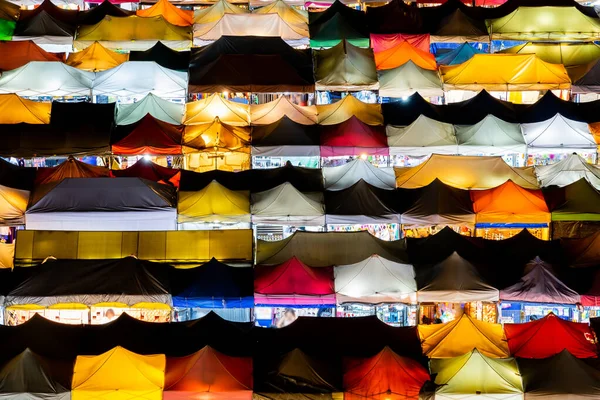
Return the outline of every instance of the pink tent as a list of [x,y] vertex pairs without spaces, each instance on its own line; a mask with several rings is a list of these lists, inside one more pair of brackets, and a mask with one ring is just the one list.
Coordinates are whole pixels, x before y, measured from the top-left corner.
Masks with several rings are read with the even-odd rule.
[[370,36],[371,46],[375,54],[395,47],[405,41],[409,43],[412,46],[418,49],[426,52],[430,52],[430,34],[405,34],[396,33],[392,34],[371,34]]

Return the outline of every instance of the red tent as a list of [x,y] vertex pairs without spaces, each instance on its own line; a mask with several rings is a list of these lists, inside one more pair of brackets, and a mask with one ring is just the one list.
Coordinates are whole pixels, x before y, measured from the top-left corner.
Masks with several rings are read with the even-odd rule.
[[352,116],[351,118],[339,124],[322,126],[322,130],[320,142],[321,146],[321,156],[325,157],[334,156],[348,156],[365,154],[374,155],[389,155],[387,140],[384,126],[374,126],[368,125],[359,120],[356,116]]
[[115,154],[138,155],[144,154],[159,155],[182,155],[182,138],[185,126],[181,125],[174,125],[155,119],[151,114],[146,114],[142,119],[132,124],[119,126],[116,128],[111,140],[112,146],[112,152]]
[[333,267],[309,267],[294,257],[282,264],[271,266],[256,266],[255,271],[254,287],[255,291],[255,304],[287,306],[296,305],[335,305],[335,295]]
[[539,320],[521,324],[503,324],[508,342],[510,353],[514,357],[539,359],[553,356],[565,349],[578,358],[586,358],[597,357],[595,341],[595,336],[588,324],[571,322],[561,319],[552,313]]
[[382,400],[415,399],[419,398],[419,392],[426,381],[431,380],[428,371],[416,361],[398,355],[388,347],[386,347],[375,356],[365,359],[348,359],[344,365],[344,400],[375,399]]
[[0,71],[6,71],[18,68],[26,64],[31,61],[54,61],[63,62],[65,61],[65,57],[64,53],[56,53],[56,54],[47,52],[31,41],[0,41]]
[[66,161],[55,167],[49,167],[39,168],[36,173],[35,186],[55,182],[59,182],[67,178],[83,178],[106,177],[110,176],[110,172],[107,168],[91,165],[77,160],[70,155]]
[[180,175],[180,170],[178,169],[164,167],[145,159],[140,159],[133,165],[123,170],[111,170],[111,174],[116,177],[136,177],[164,184],[170,184],[176,187],[179,187]]

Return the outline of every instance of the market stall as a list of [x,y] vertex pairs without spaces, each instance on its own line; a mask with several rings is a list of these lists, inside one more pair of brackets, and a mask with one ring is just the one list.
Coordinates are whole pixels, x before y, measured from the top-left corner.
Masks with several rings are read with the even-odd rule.
[[78,160],[75,158],[70,156],[65,161],[54,167],[43,167],[37,168],[35,179],[35,184],[36,186],[48,184],[54,182],[59,182],[67,178],[85,178],[106,177],[110,176],[110,172],[107,168],[90,165]]
[[458,1],[447,1],[437,7],[425,7],[419,9],[423,22],[424,28],[431,34],[431,43],[462,43],[466,42],[487,43],[491,40],[482,13],[481,8],[475,7],[469,7],[476,4]]
[[116,155],[150,155],[157,156],[182,155],[182,148],[181,144],[184,131],[184,125],[174,125],[155,119],[152,115],[148,114],[140,120],[132,124],[118,126],[111,134],[111,152]]
[[458,47],[449,51],[441,53],[436,53],[436,63],[439,65],[456,65],[461,64],[469,60],[476,54],[482,54],[483,52],[472,45],[466,42]]
[[135,12],[127,10],[115,4],[117,2],[103,1],[98,0],[99,4],[95,7],[90,8],[86,10],[81,10],[77,15],[77,25],[94,25],[102,21],[106,17],[125,17],[135,15]]
[[442,82],[437,71],[428,69],[421,68],[411,60],[400,66],[392,69],[378,71],[378,77],[380,86],[379,91],[380,96],[391,98],[401,98],[418,93],[424,97],[434,97],[443,95]]
[[0,124],[50,124],[51,103],[36,102],[22,98],[14,94],[2,94],[0,97],[0,108],[6,110],[10,110],[10,112],[3,112],[0,116]]
[[362,180],[372,186],[382,189],[391,190],[395,190],[395,176],[392,168],[384,167],[376,167],[368,161],[359,158],[337,167],[327,167],[322,169],[323,173],[324,185],[326,189],[331,191],[347,189],[359,181]]
[[[506,122],[492,115],[489,115],[474,125],[454,125],[454,128],[458,145],[458,155],[510,156],[516,158],[520,161],[527,152],[526,144],[519,124]],[[512,162],[516,166],[521,166],[525,162]]]
[[600,189],[600,167],[590,163],[578,154],[574,153],[552,165],[535,165],[535,173],[540,183],[541,187],[557,186],[562,187],[567,186],[580,180],[584,179],[597,189]]
[[82,51],[70,53],[66,61],[67,65],[86,71],[95,72],[104,71],[118,66],[127,61],[129,55],[115,52],[104,47],[99,43],[96,42]]
[[204,98],[191,102],[185,103],[185,114],[184,121],[185,125],[191,125],[211,123],[217,118],[223,123],[234,126],[246,126],[250,124],[250,117],[248,105],[227,100],[219,94],[212,94]]
[[387,142],[392,160],[392,164],[396,165],[396,158],[399,157],[404,161],[405,156],[411,156],[418,157],[431,155],[432,153],[439,154],[457,154],[458,150],[457,139],[453,125],[437,121],[421,115],[411,124],[407,126],[386,125]]
[[178,125],[182,123],[184,112],[184,105],[163,99],[151,93],[149,93],[140,100],[134,103],[126,104],[119,102],[116,108],[116,115],[115,119],[117,125],[128,125],[139,121],[150,113],[155,119],[171,124]]
[[152,181],[159,183],[172,185],[178,188],[180,179],[180,170],[175,168],[170,168],[159,165],[151,161],[142,158],[126,168],[117,170],[113,169],[109,172],[116,177],[135,177]]
[[364,103],[352,95],[348,94],[339,101],[331,104],[317,105],[317,123],[321,125],[335,125],[346,121],[354,117],[363,123],[368,125],[375,126],[383,125],[383,120],[381,104],[375,103]]
[[337,45],[328,49],[316,50],[313,51],[315,83],[316,83],[316,90],[339,91],[344,92],[350,91],[375,90],[379,87],[372,48],[361,48],[353,45],[344,39]]
[[136,61],[155,62],[162,67],[173,70],[183,71],[187,71],[189,67],[189,63],[191,52],[189,51],[179,51],[171,49],[160,41],[158,42],[148,50],[140,51],[129,51],[129,61]]
[[317,108],[313,105],[300,105],[294,102],[292,96],[281,95],[276,99],[267,103],[250,105],[250,117],[249,121],[255,126],[260,125],[268,125],[280,120],[285,117],[298,124],[305,125],[312,125],[317,123]]
[[336,0],[324,12],[310,12],[309,16],[310,48],[326,48],[335,46],[342,40],[346,40],[355,46],[362,47],[369,47],[369,35],[366,14],[362,11],[351,8],[347,6],[340,1]]
[[[51,53],[46,51],[33,42],[31,41],[0,41],[0,71],[7,71],[21,67],[32,61],[46,61],[50,62],[55,61],[64,61],[64,55],[57,53]],[[8,3],[7,1],[2,4]]]
[[69,51],[72,47],[76,29],[76,21],[77,11],[69,10],[65,10],[55,5],[49,0],[44,0],[38,7],[33,10],[21,12],[13,32],[11,36],[14,41],[28,40],[32,41],[45,50],[51,52],[62,52]]
[[61,62],[53,61],[32,61],[21,67],[8,71],[4,72],[0,78],[0,93],[13,93],[23,97],[34,96],[48,96],[52,97],[73,96],[87,96],[91,94],[95,73],[80,70],[69,66]]
[[323,192],[309,192],[303,193],[298,190],[291,184],[287,182],[272,189],[265,191],[251,194],[251,206],[252,222],[256,225],[282,225],[305,226],[321,226],[325,224],[325,208]]
[[148,18],[162,16],[167,22],[176,26],[191,26],[193,23],[193,11],[180,8],[174,5],[167,0],[158,0],[153,6],[143,9],[139,9],[135,12],[137,16]]

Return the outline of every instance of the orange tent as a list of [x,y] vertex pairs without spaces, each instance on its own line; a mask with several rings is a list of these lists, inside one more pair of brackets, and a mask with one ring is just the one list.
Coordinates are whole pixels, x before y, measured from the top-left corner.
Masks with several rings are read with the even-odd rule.
[[424,51],[412,46],[409,42],[405,41],[392,48],[374,54],[376,67],[377,70],[386,70],[396,68],[403,65],[409,61],[411,61],[422,69],[431,70],[437,70],[437,65],[434,55],[428,52]]
[[179,8],[172,4],[167,0],[160,0],[150,8],[138,10],[135,15],[142,17],[148,17],[161,16],[168,22],[174,25],[181,26],[191,26],[193,23],[193,11],[184,10]]
[[524,223],[528,224],[539,223],[549,223],[552,219],[541,190],[526,189],[516,184],[513,181],[509,180],[503,184],[492,189],[470,192],[473,203],[473,208],[476,213],[476,223],[505,223],[509,224]]
[[86,71],[97,72],[113,68],[127,61],[128,61],[129,55],[115,52],[104,47],[98,42],[94,42],[92,45],[79,52],[70,53],[66,61],[67,65]]
[[6,71],[18,68],[26,64],[31,61],[64,61],[64,54],[55,54],[47,52],[33,42],[31,41],[0,41],[0,71]]
[[110,170],[104,167],[90,165],[77,160],[74,157],[70,156],[67,160],[55,167],[48,167],[38,168],[35,181],[35,185],[49,184],[53,182],[58,182],[68,178],[85,178],[106,177],[110,176]]

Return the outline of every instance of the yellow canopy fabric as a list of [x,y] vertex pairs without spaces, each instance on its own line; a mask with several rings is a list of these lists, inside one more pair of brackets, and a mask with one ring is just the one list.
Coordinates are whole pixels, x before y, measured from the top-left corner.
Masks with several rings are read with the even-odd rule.
[[223,15],[228,14],[241,14],[248,13],[248,10],[244,9],[233,4],[225,0],[219,0],[214,4],[207,8],[196,11],[194,15],[194,24],[202,24],[215,23],[221,19]]
[[186,103],[185,110],[184,125],[204,124],[213,122],[218,117],[221,122],[227,124],[237,126],[246,126],[250,124],[250,117],[249,106],[247,105],[226,100],[216,93],[195,102]]
[[23,219],[30,197],[30,191],[11,188],[6,186],[0,185],[0,226],[20,225],[24,223]]
[[183,137],[183,153],[192,153],[199,150],[226,151],[235,151],[250,152],[250,147],[251,131],[249,127],[244,127],[229,125],[221,122],[220,118],[218,117],[208,124],[190,125],[186,126]]
[[166,363],[165,355],[140,355],[129,351],[121,347],[115,347],[107,352],[96,356],[78,356],[75,363],[72,381],[72,390],[71,395],[73,400],[99,399],[114,400],[142,399],[147,400],[162,400],[164,384],[164,378]]
[[284,117],[286,117],[295,122],[304,125],[312,125],[317,123],[317,110],[316,106],[300,106],[293,103],[285,96],[282,96],[277,99],[268,103],[253,105],[250,106],[250,121],[252,125],[266,125],[274,123]]
[[218,170],[232,172],[240,171],[250,169],[251,163],[251,155],[249,152],[231,151],[222,151],[212,152],[207,151],[200,153],[186,154],[186,169],[196,172],[205,172],[214,170]]
[[49,124],[50,120],[51,107],[51,103],[36,102],[22,98],[15,94],[0,94],[0,124],[16,124],[20,123],[35,124]]
[[499,156],[454,156],[433,154],[426,162],[414,167],[394,168],[396,176],[396,187],[401,188],[419,188],[428,185],[437,178],[447,185],[462,189],[490,189],[501,185],[509,180],[524,188],[535,189],[539,188],[533,169],[527,168],[520,169],[511,167]]
[[117,53],[104,47],[99,42],[94,42],[94,44],[79,52],[71,53],[66,61],[67,65],[80,69],[93,72],[103,71],[117,66],[129,60],[128,54]]
[[161,16],[168,22],[177,26],[192,26],[194,18],[192,11],[184,10],[179,8],[172,4],[167,0],[159,0],[158,2],[149,8],[145,9],[137,10],[136,15],[142,17],[148,18],[149,17]]
[[364,103],[352,95],[348,95],[341,100],[333,104],[321,105],[317,105],[317,119],[319,124],[324,125],[334,125],[344,122],[354,116],[367,125],[383,125],[383,117],[380,103],[372,104]]
[[472,58],[462,64],[451,66],[440,66],[440,73],[445,90],[465,90],[478,91],[484,89],[488,91],[517,91],[570,89],[571,81],[564,66],[560,64],[551,64],[543,61],[532,54],[475,54]]
[[497,358],[502,358],[509,357],[509,350],[502,325],[484,322],[471,318],[465,313],[459,318],[446,324],[418,325],[418,330],[422,345],[424,355],[431,358],[446,358],[459,356],[476,349],[488,357]]
[[231,191],[214,180],[210,184],[200,191],[194,192],[180,191],[178,202],[178,223],[193,222],[250,222],[250,195],[248,191]]
[[95,25],[84,25],[79,28],[77,37],[77,41],[130,41],[153,40],[176,41],[190,41],[192,37],[191,27],[186,27],[176,26],[170,23],[162,16],[148,17],[137,16],[117,17],[107,16],[102,21]]
[[437,70],[437,66],[435,58],[433,54],[424,51],[412,46],[409,42],[404,41],[398,45],[380,52],[375,52],[375,62],[377,70],[384,70],[396,68],[403,65],[409,61],[413,61],[413,63],[423,69],[430,70]]
[[566,68],[590,63],[600,58],[600,47],[594,43],[543,43],[529,42],[521,45],[511,47],[500,52],[504,54],[534,54],[540,59],[546,62],[556,64],[563,64]]
[[305,11],[298,10],[290,6],[283,0],[277,0],[263,7],[257,9],[252,13],[259,14],[278,14],[285,23],[295,32],[305,37],[309,37],[308,24],[308,13]]

